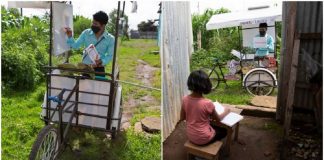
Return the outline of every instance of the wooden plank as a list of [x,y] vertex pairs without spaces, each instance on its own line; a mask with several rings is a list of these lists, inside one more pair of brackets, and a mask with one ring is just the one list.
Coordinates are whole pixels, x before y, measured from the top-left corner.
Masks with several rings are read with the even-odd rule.
[[304,40],[322,40],[322,33],[300,33],[299,35],[299,39]]
[[185,144],[184,145],[188,153],[205,158],[210,159],[211,159],[217,155],[223,143],[221,142],[223,141],[217,141],[213,143],[207,145],[201,146],[200,146],[193,144],[187,140]]
[[297,74],[297,70],[298,64],[299,54],[300,40],[298,39],[296,39],[294,44],[294,48],[292,58],[291,69],[289,83],[287,101],[285,114],[284,129],[284,139],[288,139],[287,138],[289,134],[289,129],[291,124],[291,120],[293,107],[295,91],[295,87]]
[[288,13],[286,13],[286,17],[282,17],[286,19],[282,20],[285,22],[284,28],[284,32],[286,39],[286,41],[285,46],[282,47],[283,51],[282,52],[281,64],[283,64],[281,70],[281,72],[279,78],[279,90],[278,97],[280,97],[278,100],[277,111],[276,118],[280,120],[282,122],[285,118],[285,107],[287,100],[288,90],[287,90],[290,77],[289,78],[291,67],[291,62],[292,64],[290,57],[292,57],[293,51],[294,42],[294,38],[296,26],[297,3],[297,2],[284,2],[284,5],[288,5],[289,7]]

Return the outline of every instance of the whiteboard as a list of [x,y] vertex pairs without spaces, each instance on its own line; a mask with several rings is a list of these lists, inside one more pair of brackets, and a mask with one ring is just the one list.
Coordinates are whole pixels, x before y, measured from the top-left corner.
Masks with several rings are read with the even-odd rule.
[[[257,35],[259,34],[259,27],[258,29],[259,24],[248,24],[246,25],[242,25],[242,29],[243,38],[243,47],[249,47],[253,48],[253,38]],[[275,31],[274,22],[267,23],[268,25],[267,30],[267,34],[272,36],[274,43],[276,43],[275,40],[276,40],[275,35]],[[252,28],[254,29],[245,29],[247,28]],[[257,28],[253,28],[255,27],[257,27]]]
[[64,30],[65,27],[70,27],[73,31],[73,9],[72,5],[58,2],[52,2],[53,4],[52,3],[53,11],[52,9],[53,17],[53,24],[52,28],[53,34],[53,54],[55,55],[59,55],[65,52],[70,50],[70,46],[66,43],[68,37],[67,36]]

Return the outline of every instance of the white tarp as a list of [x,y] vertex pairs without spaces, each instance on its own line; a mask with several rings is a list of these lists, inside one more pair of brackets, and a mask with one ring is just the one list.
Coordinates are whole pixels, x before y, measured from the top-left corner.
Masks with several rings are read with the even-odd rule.
[[54,55],[58,55],[70,50],[70,48],[66,42],[68,37],[67,36],[64,30],[65,27],[68,27],[72,29],[73,31],[73,9],[72,5],[58,2],[53,2],[53,6],[52,4],[53,10],[53,53]]
[[254,10],[250,10],[242,12],[236,12],[213,15],[206,25],[207,30],[225,28],[238,26],[251,24],[268,23],[272,23],[276,21],[281,21],[282,17],[282,13],[281,8],[277,7],[278,8],[271,8]]
[[50,7],[50,3],[47,1],[8,1],[8,8],[36,8],[49,9]]

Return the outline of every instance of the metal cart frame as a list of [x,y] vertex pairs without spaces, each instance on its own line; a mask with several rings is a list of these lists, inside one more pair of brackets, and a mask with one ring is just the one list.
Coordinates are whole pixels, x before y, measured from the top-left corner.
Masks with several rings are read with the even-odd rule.
[[[120,1],[118,1],[117,16],[116,21],[114,50],[112,64],[112,73],[94,72],[75,69],[64,69],[52,66],[53,34],[52,28],[53,24],[53,17],[52,12],[53,6],[51,1],[50,3],[50,41],[49,62],[49,66],[44,67],[47,69],[46,80],[46,106],[42,109],[46,109],[46,115],[42,118],[45,123],[45,127],[40,132],[34,143],[29,159],[56,159],[65,147],[67,142],[67,135],[71,126],[93,129],[111,133],[113,139],[120,129],[120,125],[122,114],[122,108],[120,109],[118,118],[113,118],[115,99],[118,86],[119,72],[116,66],[116,58],[118,39],[119,28],[120,12]],[[79,88],[80,81],[88,78],[81,76],[73,76],[57,74],[51,72],[56,69],[90,74],[103,74],[109,77],[109,80],[93,80],[96,81],[100,81],[109,83],[110,91],[106,94],[84,91],[80,91]],[[95,95],[106,96],[110,97],[107,105],[100,105],[102,107],[107,107],[107,115],[103,116],[87,113],[83,113],[78,110],[78,104],[96,105],[100,104],[86,103],[79,101],[79,93],[83,93]],[[106,129],[89,126],[79,124],[79,116],[81,115],[105,119],[106,119]],[[51,86],[51,77],[54,76],[65,77],[75,79],[75,84],[73,89],[59,88]],[[63,122],[63,113],[71,113],[68,122]],[[118,120],[118,128],[111,127],[112,120]],[[59,95],[51,95],[51,90],[60,90]],[[63,100],[63,95],[65,91],[69,91],[67,98]],[[53,118],[55,113],[58,113],[58,119],[56,122]],[[51,101],[57,102],[55,109],[51,105]],[[122,17],[124,13],[125,1],[123,3]],[[76,98],[73,101],[71,98],[74,93]],[[53,146],[48,146],[47,139]],[[46,151],[41,151],[44,146]],[[68,106],[68,102],[73,103]],[[53,126],[57,124],[57,129]],[[72,111],[68,110],[74,107]],[[75,119],[75,123],[71,122]]]

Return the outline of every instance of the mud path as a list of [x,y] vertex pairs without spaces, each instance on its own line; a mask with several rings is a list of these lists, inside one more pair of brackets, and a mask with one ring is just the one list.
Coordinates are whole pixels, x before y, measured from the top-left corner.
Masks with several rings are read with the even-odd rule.
[[[156,100],[153,96],[149,95],[144,95],[138,98],[133,95],[131,95],[125,102],[123,105],[123,113],[122,117],[121,124],[122,129],[128,128],[130,124],[129,123],[130,120],[133,116],[135,110],[140,106],[145,106],[145,109],[150,110],[160,110],[160,102]],[[147,62],[139,59],[137,60],[138,64],[136,67],[136,77],[143,83],[140,85],[148,86],[152,87],[152,84],[154,76],[155,71],[159,69],[159,68],[154,67],[150,66]]]

